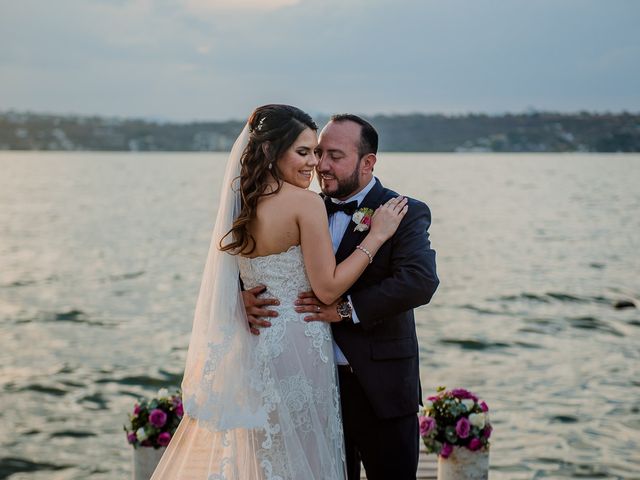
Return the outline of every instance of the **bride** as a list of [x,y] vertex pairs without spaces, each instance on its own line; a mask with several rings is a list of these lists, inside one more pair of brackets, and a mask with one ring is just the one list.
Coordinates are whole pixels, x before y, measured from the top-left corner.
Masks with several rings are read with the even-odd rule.
[[[182,387],[185,414],[150,480],[223,480],[346,479],[340,404],[329,324],[322,322],[307,322],[293,309],[298,293],[312,289],[321,301],[330,304],[342,295],[364,271],[381,245],[393,235],[407,211],[406,199],[398,196],[380,207],[373,216],[369,233],[350,257],[336,266],[323,198],[308,189],[316,167],[317,126],[308,114],[289,105],[266,105],[255,109],[234,145],[228,161],[216,220],[195,313]],[[240,291],[261,284],[267,286],[265,295],[280,299],[277,319],[257,336],[250,333]]]

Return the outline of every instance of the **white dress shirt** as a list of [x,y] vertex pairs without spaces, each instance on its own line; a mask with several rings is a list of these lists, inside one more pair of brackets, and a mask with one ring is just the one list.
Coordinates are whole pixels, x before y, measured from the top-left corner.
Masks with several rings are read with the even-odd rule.
[[[338,211],[329,216],[329,228],[332,240],[334,254],[335,254],[350,223],[351,217],[344,212]],[[332,198],[333,203],[345,203],[353,201],[357,201],[358,207],[375,184],[376,179],[374,176],[369,183],[359,192],[346,200],[342,201]],[[334,340],[333,340],[334,355],[336,364],[343,365],[347,365],[348,361]],[[360,323],[352,303],[352,318],[354,323]],[[351,298],[347,295],[347,299],[351,304]]]

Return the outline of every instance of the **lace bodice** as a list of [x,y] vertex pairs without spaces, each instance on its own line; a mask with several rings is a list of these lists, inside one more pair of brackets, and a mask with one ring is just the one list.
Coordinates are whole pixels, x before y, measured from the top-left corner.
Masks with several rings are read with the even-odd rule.
[[302,332],[310,343],[307,351],[315,364],[318,360],[326,364],[329,360],[331,341],[331,333],[330,326],[323,322],[307,322],[303,321],[304,315],[296,313],[294,303],[299,293],[305,291],[310,291],[311,287],[306,272],[300,245],[296,245],[281,253],[251,258],[239,256],[239,271],[246,290],[261,284],[267,287],[265,292],[261,296],[279,299],[280,304],[269,308],[278,312],[278,317],[271,320],[272,326],[263,330],[259,340],[259,349],[264,350],[265,354],[271,357],[277,357],[283,350],[285,343],[285,335],[295,336],[295,332]]
[[282,304],[291,304],[297,297],[298,293],[311,290],[305,268],[300,245],[296,245],[283,252],[269,255],[251,258],[239,256],[239,264],[240,274],[246,290],[261,284],[267,286],[267,290],[263,295],[269,297],[278,298]]

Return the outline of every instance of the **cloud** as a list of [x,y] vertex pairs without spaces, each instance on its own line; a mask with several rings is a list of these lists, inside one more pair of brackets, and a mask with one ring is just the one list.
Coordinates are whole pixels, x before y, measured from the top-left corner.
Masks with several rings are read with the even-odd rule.
[[182,0],[184,7],[189,11],[197,14],[224,11],[245,10],[260,11],[276,10],[281,8],[298,4],[301,0]]

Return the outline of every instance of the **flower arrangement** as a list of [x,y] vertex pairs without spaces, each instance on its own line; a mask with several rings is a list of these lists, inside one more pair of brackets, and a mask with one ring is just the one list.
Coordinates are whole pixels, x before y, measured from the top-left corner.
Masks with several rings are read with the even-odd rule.
[[184,413],[180,389],[171,396],[166,388],[160,388],[157,393],[157,397],[150,400],[142,399],[134,405],[133,413],[129,415],[129,425],[123,425],[126,433],[127,442],[137,448],[137,446],[159,448],[168,445]]
[[419,420],[420,434],[429,453],[435,453],[446,459],[453,453],[454,446],[465,447],[469,450],[476,451],[489,448],[489,440],[492,431],[492,427],[489,421],[489,409],[486,403],[467,390],[458,388],[447,391],[445,387],[438,387],[437,395],[429,397],[419,411]]
[[356,225],[354,231],[362,232],[366,231],[370,228],[372,216],[373,216],[374,212],[371,208],[364,208],[364,207],[357,210],[352,216],[352,220]]

